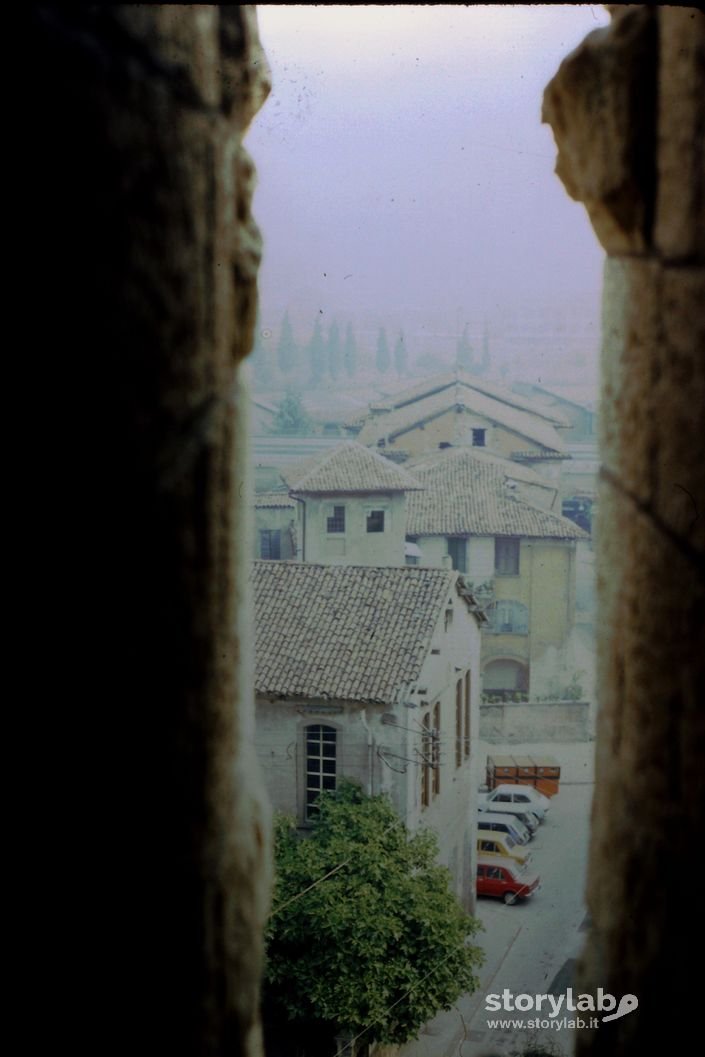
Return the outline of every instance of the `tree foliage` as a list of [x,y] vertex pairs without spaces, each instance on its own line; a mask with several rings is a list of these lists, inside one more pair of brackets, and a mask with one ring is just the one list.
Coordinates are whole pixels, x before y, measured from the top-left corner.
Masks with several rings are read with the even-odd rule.
[[277,363],[280,371],[286,375],[290,374],[296,365],[298,352],[289,317],[287,312],[283,317],[277,349]]
[[402,331],[397,338],[394,350],[394,363],[397,373],[400,377],[408,373],[407,360],[407,351],[404,336]]
[[352,325],[349,323],[347,324],[343,357],[345,369],[349,378],[354,377],[357,369],[357,347]]
[[[424,1023],[478,985],[475,971],[482,959],[481,951],[468,943],[480,925],[462,909],[449,887],[450,873],[436,862],[437,842],[430,830],[410,835],[385,797],[367,797],[357,786],[344,782],[335,794],[322,795],[320,813],[310,838],[300,839],[291,820],[279,819],[276,837],[276,883],[273,912],[269,922],[266,979],[268,1003],[279,1017],[319,1032],[365,1033],[365,1040],[399,1044],[416,1036]],[[305,889],[329,873],[325,879],[300,896]]]
[[326,348],[321,329],[319,317],[316,317],[314,328],[308,347],[308,352],[310,361],[311,375],[311,384],[318,385],[324,375],[326,366]]
[[385,329],[381,327],[378,334],[376,353],[376,364],[377,370],[381,373],[387,373],[391,364],[391,359],[388,342]]
[[339,329],[334,321],[330,327],[328,332],[327,351],[328,368],[332,380],[337,380],[340,374],[342,362],[342,353]]
[[292,392],[288,392],[278,406],[271,428],[271,432],[276,435],[305,435],[314,432],[313,422],[303,406],[300,397]]

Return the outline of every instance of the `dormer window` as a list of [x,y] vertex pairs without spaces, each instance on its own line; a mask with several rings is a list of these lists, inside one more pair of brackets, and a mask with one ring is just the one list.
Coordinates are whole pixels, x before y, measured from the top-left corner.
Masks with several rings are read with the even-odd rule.
[[472,446],[485,447],[486,445],[486,428],[472,428]]

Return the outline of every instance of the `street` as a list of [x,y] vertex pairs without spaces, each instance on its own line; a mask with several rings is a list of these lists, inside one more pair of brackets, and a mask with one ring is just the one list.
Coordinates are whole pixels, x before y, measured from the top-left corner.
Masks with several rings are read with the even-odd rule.
[[[537,1040],[550,1042],[551,1052],[569,1057],[574,1046],[570,1029],[536,1031],[526,1023],[539,1015],[535,1012],[489,1011],[484,1007],[487,994],[501,996],[506,988],[513,995],[563,994],[572,983],[572,967],[582,945],[586,914],[584,895],[593,777],[594,743],[487,747],[497,752],[532,754],[542,751],[556,756],[563,766],[560,792],[553,798],[549,815],[528,846],[534,856],[530,868],[541,876],[541,889],[528,901],[509,907],[497,899],[479,898],[476,912],[485,929],[475,940],[485,950],[486,962],[480,972],[481,988],[472,995],[463,996],[449,1012],[440,1014],[424,1028],[418,1040],[401,1047],[402,1057],[504,1057]],[[510,1020],[524,1023],[505,1027],[491,1026],[490,1021]],[[544,1004],[542,1019],[547,1020],[548,1003]]]

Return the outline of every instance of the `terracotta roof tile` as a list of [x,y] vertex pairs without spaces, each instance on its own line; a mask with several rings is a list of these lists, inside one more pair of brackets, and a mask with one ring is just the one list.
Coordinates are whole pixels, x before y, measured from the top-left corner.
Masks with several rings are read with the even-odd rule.
[[256,668],[256,692],[278,696],[352,700],[367,703],[397,704],[418,679],[435,628],[451,591],[455,594],[458,577],[452,570],[415,567],[387,568],[348,566],[326,566],[299,562],[256,561],[252,571],[255,605]]
[[509,492],[506,482],[513,477],[521,478],[511,462],[479,456],[472,448],[450,448],[416,460],[413,465],[413,473],[425,486],[425,491],[410,494],[407,499],[407,534],[413,536],[436,535],[451,536],[455,535],[518,536],[537,538],[578,539],[588,538],[586,533],[570,520],[531,504]]
[[284,477],[292,493],[396,492],[416,490],[422,486],[409,472],[383,456],[353,441],[347,441],[304,463],[284,470]]
[[254,507],[257,509],[296,509],[296,502],[285,492],[261,492],[254,495]]
[[442,415],[453,409],[460,408],[497,424],[553,452],[563,452],[564,444],[552,423],[535,411],[519,407],[506,400],[460,382],[456,382],[419,399],[407,403],[387,413],[369,417],[364,424],[359,434],[359,442],[363,444],[375,444],[382,437],[394,440],[419,425]]

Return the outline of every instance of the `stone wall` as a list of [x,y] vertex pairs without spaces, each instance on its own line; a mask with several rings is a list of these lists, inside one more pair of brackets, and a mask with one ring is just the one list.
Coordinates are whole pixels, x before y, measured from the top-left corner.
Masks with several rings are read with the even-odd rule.
[[580,1056],[688,1052],[696,1031],[702,984],[691,960],[705,939],[698,887],[687,882],[687,850],[705,837],[704,587],[705,517],[705,355],[705,16],[695,8],[613,6],[611,26],[590,35],[563,64],[544,94],[544,117],[553,127],[559,151],[557,171],[571,195],[584,203],[609,260],[606,273],[598,540],[598,737],[588,893],[592,924],[579,979],[580,990],[604,989],[616,995],[635,994],[639,1010],[579,1038]]
[[480,739],[493,744],[513,744],[555,742],[560,743],[589,741],[590,702],[557,701],[553,702],[505,702],[480,705]]
[[51,993],[71,982],[52,1034],[70,1039],[73,1052],[254,1056],[259,1053],[258,990],[269,889],[268,818],[248,745],[252,726],[252,692],[244,657],[249,651],[244,563],[250,557],[245,506],[246,399],[238,379],[238,362],[249,352],[255,318],[260,238],[249,213],[254,171],[241,145],[244,131],[269,89],[251,6],[30,5],[22,102],[29,105],[27,148],[20,161],[28,200],[26,242],[31,260],[31,304],[25,318],[33,396],[47,395],[51,433],[41,470],[41,544],[35,553],[50,570],[34,600],[42,610],[37,669],[52,677],[40,739],[51,747],[58,775],[42,805],[53,837],[40,848],[52,879],[41,896],[65,934],[59,943],[45,942],[41,989]]

